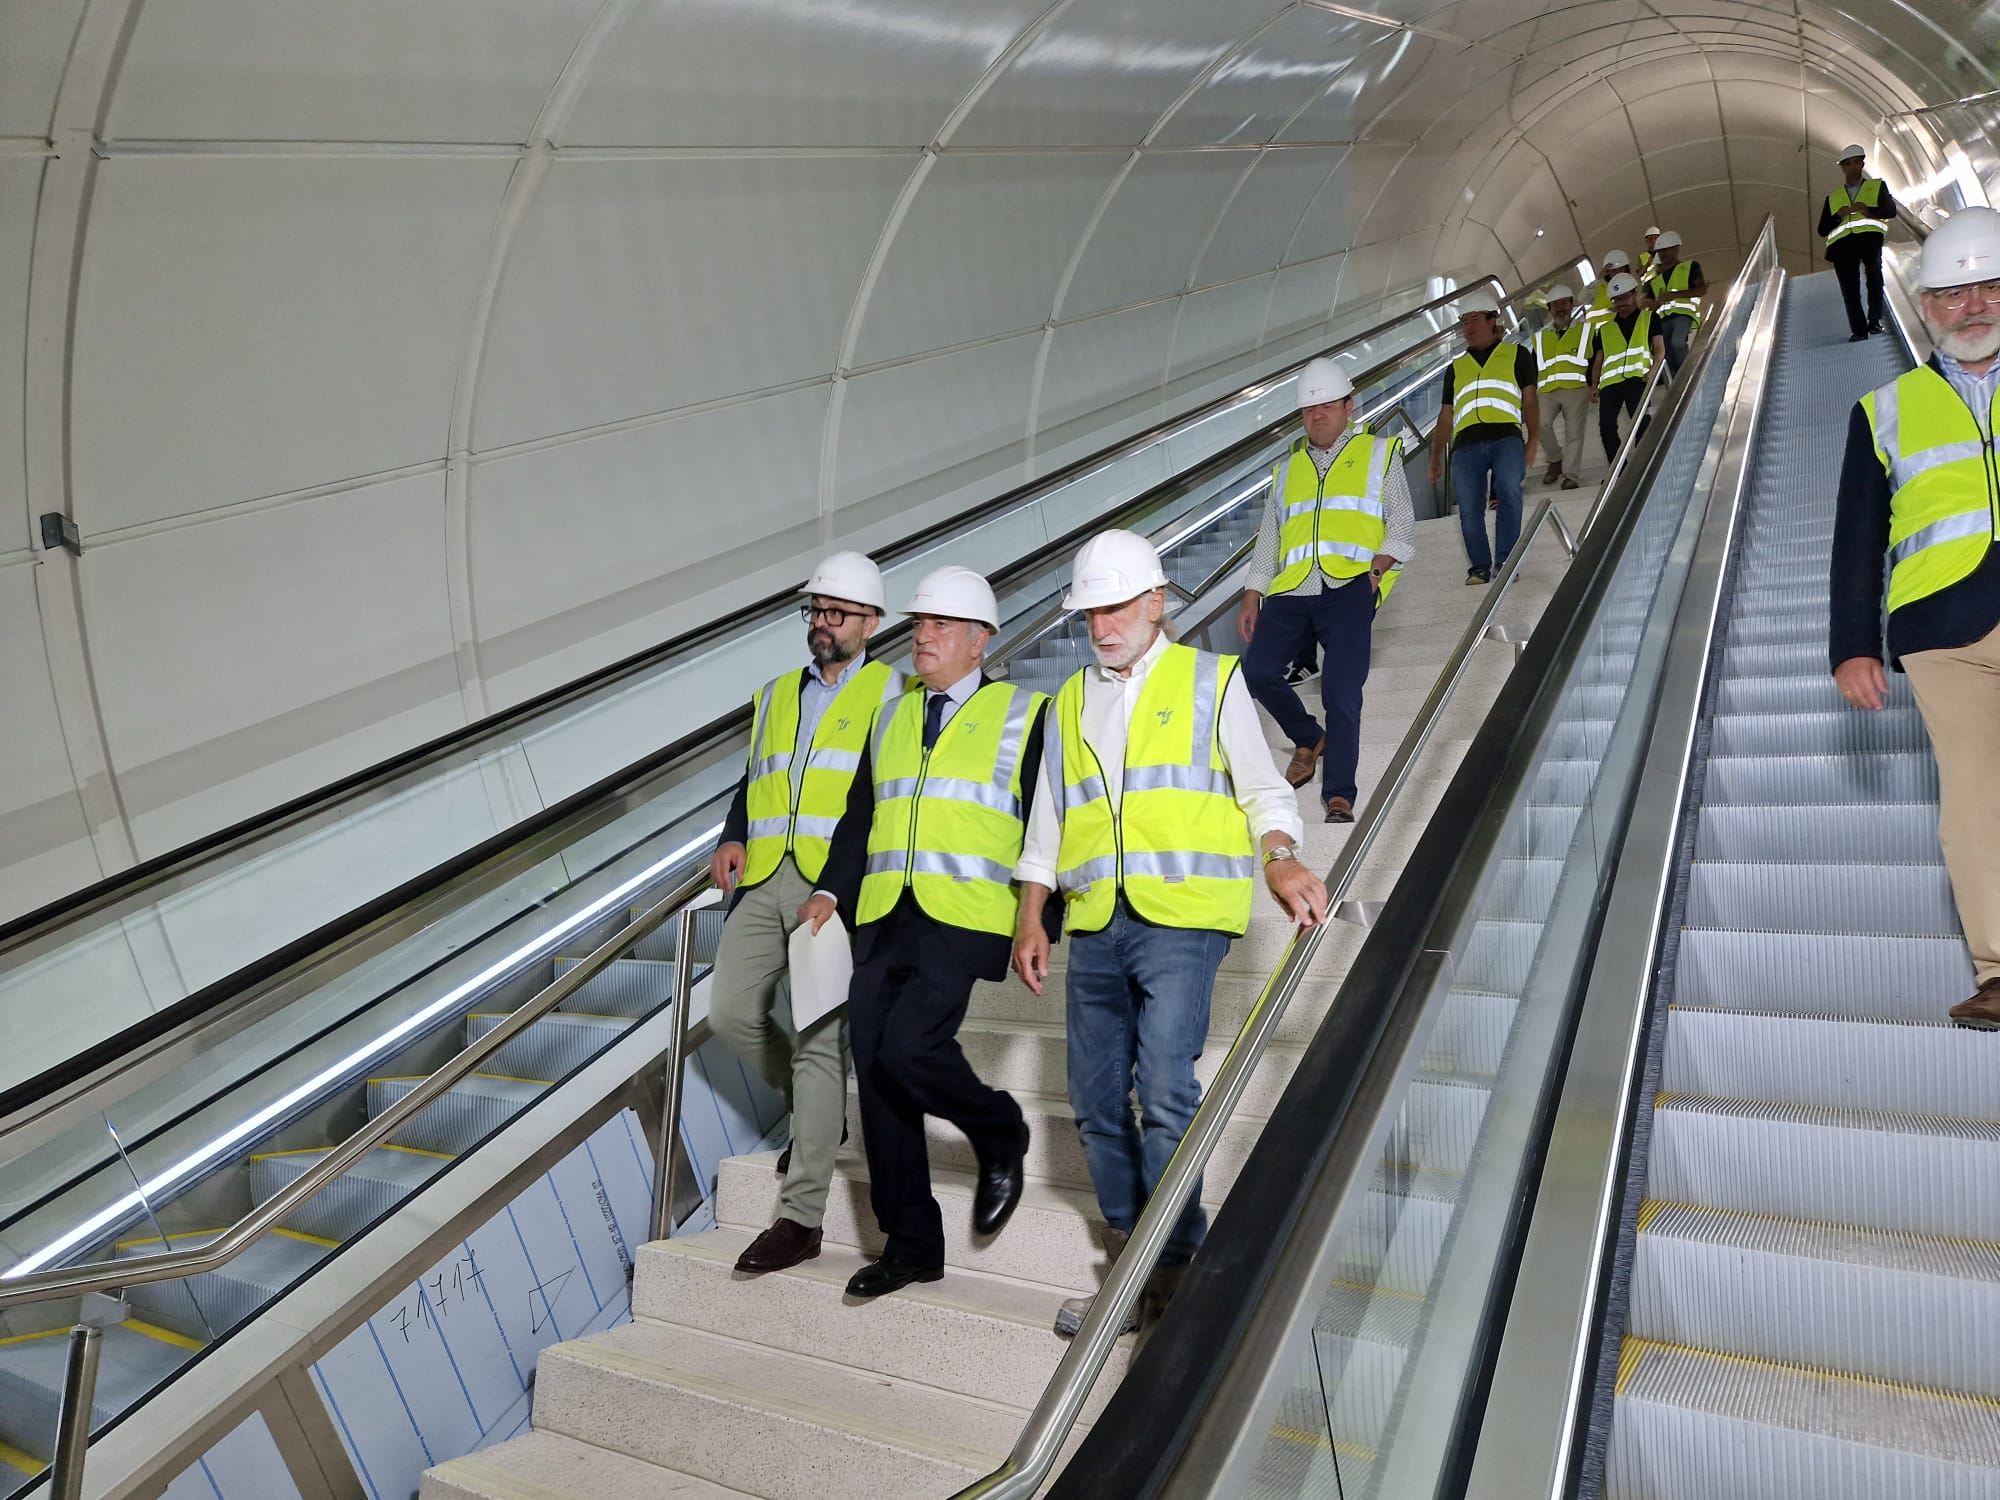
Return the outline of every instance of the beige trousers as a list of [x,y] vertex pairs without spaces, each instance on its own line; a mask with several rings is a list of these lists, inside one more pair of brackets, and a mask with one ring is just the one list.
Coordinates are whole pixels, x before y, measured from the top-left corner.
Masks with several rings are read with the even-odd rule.
[[1939,838],[1979,985],[2000,978],[2000,627],[1964,648],[1918,652],[1902,659],[1927,728],[1940,774],[1941,808]]
[[[1560,456],[1562,474],[1572,477],[1579,477],[1586,455],[1585,436],[1596,428],[1595,413],[1588,401],[1587,388],[1579,387],[1574,389],[1538,393],[1542,422],[1541,436],[1542,462],[1547,463]],[[1563,429],[1561,448],[1556,447],[1556,428],[1559,421]]]
[[813,891],[789,855],[770,878],[742,895],[724,925],[711,986],[709,1020],[715,1034],[785,1100],[792,1116],[792,1156],[781,1194],[781,1216],[810,1228],[820,1227],[845,1120],[850,1048],[845,1007],[817,1021],[800,1036],[793,1027],[787,978],[789,937],[798,925],[797,912]]

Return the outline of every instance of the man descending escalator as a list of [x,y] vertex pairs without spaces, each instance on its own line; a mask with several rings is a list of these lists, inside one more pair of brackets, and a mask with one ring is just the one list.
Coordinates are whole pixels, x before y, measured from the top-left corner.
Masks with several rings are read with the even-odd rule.
[[[1309,363],[1298,378],[1296,399],[1306,433],[1277,464],[1254,546],[1237,628],[1250,647],[1242,665],[1247,688],[1296,747],[1284,777],[1295,788],[1310,782],[1323,753],[1321,799],[1327,822],[1354,821],[1363,691],[1369,667],[1374,613],[1414,550],[1414,517],[1398,441],[1352,423],[1353,386],[1338,362],[1325,357]],[[1286,675],[1308,642],[1322,647],[1321,694],[1326,721],[1323,731]]]
[[1699,262],[1680,259],[1682,243],[1679,233],[1670,230],[1661,233],[1655,242],[1656,266],[1643,285],[1652,302],[1653,317],[1663,337],[1669,377],[1677,375],[1687,355],[1689,345],[1700,324],[1700,308],[1708,287]]
[[1022,1195],[1029,1129],[1017,1101],[979,1079],[956,1040],[975,981],[1005,978],[1020,905],[1013,878],[1035,792],[1048,696],[985,676],[981,662],[998,625],[998,606],[987,580],[962,567],[944,567],[919,582],[907,610],[914,620],[912,668],[921,685],[879,711],[817,890],[799,915],[817,931],[836,910],[852,915],[855,967],[848,1001],[873,1212],[887,1240],[882,1256],[852,1276],[847,1293],[865,1300],[943,1277],[946,1248],[941,1212],[931,1184],[924,1116],[942,1118],[967,1136],[978,1164],[972,1230],[990,1236],[1004,1227]]
[[2000,427],[2000,216],[1987,208],[1957,212],[1928,238],[1921,253],[1921,313],[1937,351],[1927,363],[1862,398],[1852,414],[1840,487],[1830,573],[1830,654],[1835,680],[1849,705],[1878,712],[1884,705],[1888,685],[1883,666],[1883,560],[1887,554],[1887,659],[1907,673],[1933,746],[1940,782],[1940,842],[1974,969],[1976,993],[1948,1011],[1952,1021],[1979,1029],[2000,1029],[2000,465],[1996,465],[1995,436]]
[[[1542,479],[1545,484],[1559,483],[1565,491],[1578,488],[1586,440],[1587,384],[1593,345],[1593,326],[1585,319],[1574,317],[1574,291],[1565,284],[1550,288],[1546,299],[1551,323],[1537,333],[1534,348],[1537,377],[1537,399],[1541,408],[1550,462]],[[1562,445],[1555,444],[1558,424],[1562,430]]]
[[1597,331],[1597,348],[1591,359],[1587,390],[1589,402],[1597,404],[1600,436],[1608,464],[1615,462],[1620,444],[1619,416],[1628,411],[1640,431],[1647,419],[1641,410],[1646,384],[1655,365],[1665,359],[1664,339],[1657,329],[1653,312],[1639,308],[1637,281],[1628,274],[1620,273],[1608,282],[1613,317]]
[[792,1141],[778,1161],[784,1181],[779,1218],[742,1253],[736,1269],[749,1273],[784,1269],[820,1254],[823,1213],[845,1120],[849,1047],[845,1013],[837,1010],[799,1031],[793,1023],[787,986],[788,940],[822,870],[877,708],[904,693],[904,674],[867,657],[867,642],[881,623],[885,607],[883,580],[874,562],[860,553],[842,552],[827,557],[812,574],[800,612],[808,626],[809,665],[769,682],[754,698],[749,760],[731,805],[711,868],[714,881],[734,899],[722,934],[711,991],[710,1020],[716,1035],[785,1099],[792,1116]]
[[[1028,832],[1016,871],[1022,898],[1012,962],[1023,981],[1039,995],[1049,972],[1048,897],[1060,889],[1070,942],[1066,1010],[1068,1095],[1115,1262],[1194,1116],[1202,1094],[1194,1069],[1206,1039],[1215,973],[1233,938],[1247,931],[1260,855],[1266,886],[1295,919],[1310,926],[1325,917],[1325,886],[1296,859],[1303,828],[1294,796],[1278,774],[1235,659],[1171,643],[1163,630],[1166,576],[1151,543],[1131,531],[1112,530],[1095,537],[1078,552],[1064,606],[1084,612],[1095,661],[1062,684],[1051,713]],[[1165,1308],[1207,1227],[1197,1187],[1179,1216],[1128,1326]],[[1087,1296],[1063,1304],[1056,1331],[1073,1335],[1089,1312]]]
[[[1824,200],[1818,226],[1827,258],[1837,273],[1849,324],[1851,343],[1882,331],[1883,303],[1882,254],[1887,225],[1896,215],[1896,205],[1885,182],[1865,174],[1865,147],[1855,144],[1844,148],[1839,164],[1845,181]],[[1864,311],[1861,288],[1865,278],[1868,302]]]
[[[1541,426],[1534,352],[1505,339],[1498,304],[1488,292],[1472,292],[1459,301],[1460,319],[1467,347],[1447,371],[1439,417],[1434,430],[1429,475],[1434,486],[1444,475],[1448,451],[1452,498],[1459,515],[1468,564],[1467,585],[1490,583],[1494,568],[1505,564],[1520,533],[1525,475],[1535,460]],[[1490,507],[1496,517],[1490,546],[1485,520]]]

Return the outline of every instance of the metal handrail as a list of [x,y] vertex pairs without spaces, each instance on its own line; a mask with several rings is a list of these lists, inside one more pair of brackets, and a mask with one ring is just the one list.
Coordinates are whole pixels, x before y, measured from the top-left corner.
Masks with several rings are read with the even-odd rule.
[[1587,532],[1596,519],[1607,497],[1620,477],[1637,445],[1639,434],[1649,423],[1651,405],[1666,368],[1664,360],[1655,362],[1648,375],[1633,422],[1621,443],[1604,480],[1585,517],[1582,529]]
[[[1316,956],[1329,924],[1295,930],[1281,959],[1231,1047],[1143,1212],[1004,1464],[957,1494],[951,1500],[1017,1500],[1034,1494],[1047,1477],[1127,1319],[1270,1040]],[[1329,913],[1343,901],[1407,784],[1411,768],[1427,746],[1489,624],[1517,577],[1524,558],[1546,522],[1557,515],[1552,497],[1542,501],[1440,675],[1326,879]],[[1573,550],[1566,527],[1556,533]]]
[[131,1257],[110,1263],[50,1269],[12,1277],[0,1272],[0,1308],[179,1278],[214,1270],[229,1262],[342,1175],[366,1153],[382,1145],[417,1113],[476,1070],[477,1066],[588,982],[702,891],[710,880],[706,867],[684,876],[660,899],[483,1036],[452,1057],[415,1088],[340,1143],[305,1172],[201,1247]]

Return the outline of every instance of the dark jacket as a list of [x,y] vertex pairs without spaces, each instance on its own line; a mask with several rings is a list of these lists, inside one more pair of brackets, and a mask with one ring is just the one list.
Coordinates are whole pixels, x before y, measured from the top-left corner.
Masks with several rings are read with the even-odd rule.
[[[1856,234],[1845,237],[1824,251],[1830,261],[1876,256],[1880,254],[1883,237],[1871,234]],[[1881,202],[1875,209],[1864,209],[1865,215],[1886,221],[1893,221],[1897,214],[1895,202],[1885,181],[1880,188]],[[1822,240],[1832,233],[1841,221],[1833,214],[1830,192],[1823,200],[1817,231]]]
[[[844,922],[853,923],[867,862],[867,846],[874,808],[871,735],[850,788],[847,808],[835,830],[817,888],[833,895]],[[891,916],[908,908],[921,920],[949,931],[960,946],[966,967],[980,979],[1004,979],[1012,953],[1012,937],[939,924],[920,910],[906,891]],[[1035,715],[1027,733],[1022,762],[1024,823],[1031,812],[1042,758],[1047,703],[1042,705]],[[854,928],[856,962],[865,961],[888,918]],[[1051,901],[1044,915],[1060,924],[1060,902]],[[994,680],[982,674],[980,688]]]
[[[1875,451],[1873,434],[1865,410],[1857,402],[1851,414],[1839,489],[1830,568],[1829,662],[1833,667],[1853,657],[1883,658],[1883,617],[1892,496],[1888,475]],[[1990,545],[1976,570],[1956,584],[1898,608],[1888,619],[1887,640],[1889,661],[1900,669],[1900,658],[1919,651],[1963,647],[1983,638],[2000,623],[2000,546]],[[1934,355],[1929,366],[1942,371]]]

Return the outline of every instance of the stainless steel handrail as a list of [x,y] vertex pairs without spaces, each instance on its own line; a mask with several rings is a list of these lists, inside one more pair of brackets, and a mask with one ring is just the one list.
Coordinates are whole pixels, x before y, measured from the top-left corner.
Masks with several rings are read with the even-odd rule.
[[[955,1494],[951,1500],[1020,1500],[1033,1494],[1046,1479],[1198,1179],[1292,999],[1309,970],[1328,928],[1325,924],[1295,931],[1283,956],[1219,1068],[1181,1142],[1078,1331],[1003,1465]],[[1326,878],[1329,913],[1345,899],[1447,706],[1538,534],[1555,513],[1555,500],[1544,498],[1460,640],[1384,774],[1383,779]],[[1566,529],[1557,533],[1570,546]]]
[[49,1269],[12,1277],[0,1272],[0,1309],[62,1297],[77,1296],[204,1273],[226,1264],[338,1178],[368,1152],[385,1143],[402,1126],[516,1036],[612,963],[705,888],[709,879],[706,868],[681,878],[664,896],[486,1034],[446,1061],[418,1086],[337,1145],[309,1169],[201,1247],[136,1256],[111,1263]]

